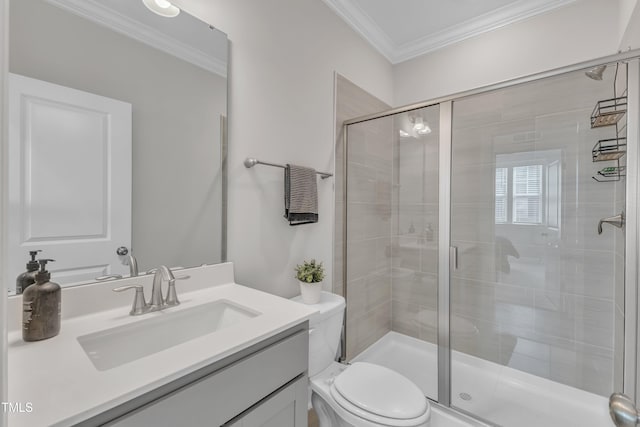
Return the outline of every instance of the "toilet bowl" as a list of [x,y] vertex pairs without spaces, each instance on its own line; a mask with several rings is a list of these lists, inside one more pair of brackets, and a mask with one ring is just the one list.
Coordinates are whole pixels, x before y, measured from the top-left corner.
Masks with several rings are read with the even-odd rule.
[[[319,303],[314,305],[318,312],[310,318],[309,355],[310,401],[318,416],[320,427],[426,427],[430,425],[431,411],[430,404],[419,388],[407,378],[392,370],[382,366],[364,362],[356,362],[351,365],[342,364],[335,361],[339,343],[345,304],[343,298],[334,294],[323,292]],[[301,302],[300,296],[293,299]]]
[[417,386],[403,376],[387,368],[377,365],[358,361],[352,365],[343,365],[335,361],[331,366],[311,379],[312,404],[318,416],[321,426],[341,427],[345,426],[366,427],[392,426],[397,427],[425,427],[430,425],[431,409],[429,403]]

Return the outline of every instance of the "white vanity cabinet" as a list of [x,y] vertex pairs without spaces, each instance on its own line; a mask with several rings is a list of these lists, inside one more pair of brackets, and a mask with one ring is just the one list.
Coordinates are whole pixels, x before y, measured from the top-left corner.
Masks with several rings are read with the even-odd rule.
[[263,341],[152,392],[85,422],[80,425],[104,425],[122,427],[159,426],[194,427],[212,426],[255,427],[303,427],[307,426],[308,346],[308,323],[304,323]]

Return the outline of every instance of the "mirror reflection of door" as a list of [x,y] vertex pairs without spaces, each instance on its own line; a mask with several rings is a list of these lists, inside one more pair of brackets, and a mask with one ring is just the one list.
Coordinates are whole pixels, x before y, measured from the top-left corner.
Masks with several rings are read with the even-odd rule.
[[128,273],[128,268],[116,253],[118,246],[131,247],[131,104],[66,87],[18,75],[11,73],[9,81],[9,163],[8,268],[5,272],[5,283],[14,284],[17,276],[22,272],[30,250],[42,250],[41,257],[56,259],[50,268],[57,283],[64,284],[92,281],[97,276]]

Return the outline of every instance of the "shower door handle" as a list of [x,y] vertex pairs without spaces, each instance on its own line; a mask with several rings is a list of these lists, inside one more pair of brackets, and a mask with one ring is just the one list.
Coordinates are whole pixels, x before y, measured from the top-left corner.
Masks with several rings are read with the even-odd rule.
[[639,413],[631,399],[625,395],[620,393],[614,393],[610,396],[609,403],[609,409],[610,415],[614,423],[618,427],[635,427],[640,421]]
[[458,269],[458,248],[454,246],[453,246],[451,247],[450,248],[449,256],[450,266],[450,271],[453,271]]
[[618,215],[601,219],[598,224],[597,231],[598,229],[598,234],[602,234],[603,230],[602,226],[604,222],[612,225],[618,228],[622,228],[624,225],[625,221],[624,212],[622,212]]

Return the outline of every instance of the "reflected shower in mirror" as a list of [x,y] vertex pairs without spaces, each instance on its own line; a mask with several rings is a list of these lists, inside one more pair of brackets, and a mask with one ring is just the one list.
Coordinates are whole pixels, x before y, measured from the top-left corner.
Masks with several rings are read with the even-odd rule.
[[227,108],[227,35],[183,11],[171,19],[150,12],[140,0],[10,0],[9,94],[8,192],[3,195],[7,207],[5,244],[8,267],[2,277],[11,293],[29,258],[29,251],[42,250],[41,257],[57,259],[51,268],[53,281],[66,285],[90,282],[102,275],[129,275],[129,255],[136,256],[141,273],[162,264],[183,267],[220,262],[224,257],[224,202],[223,139]]

